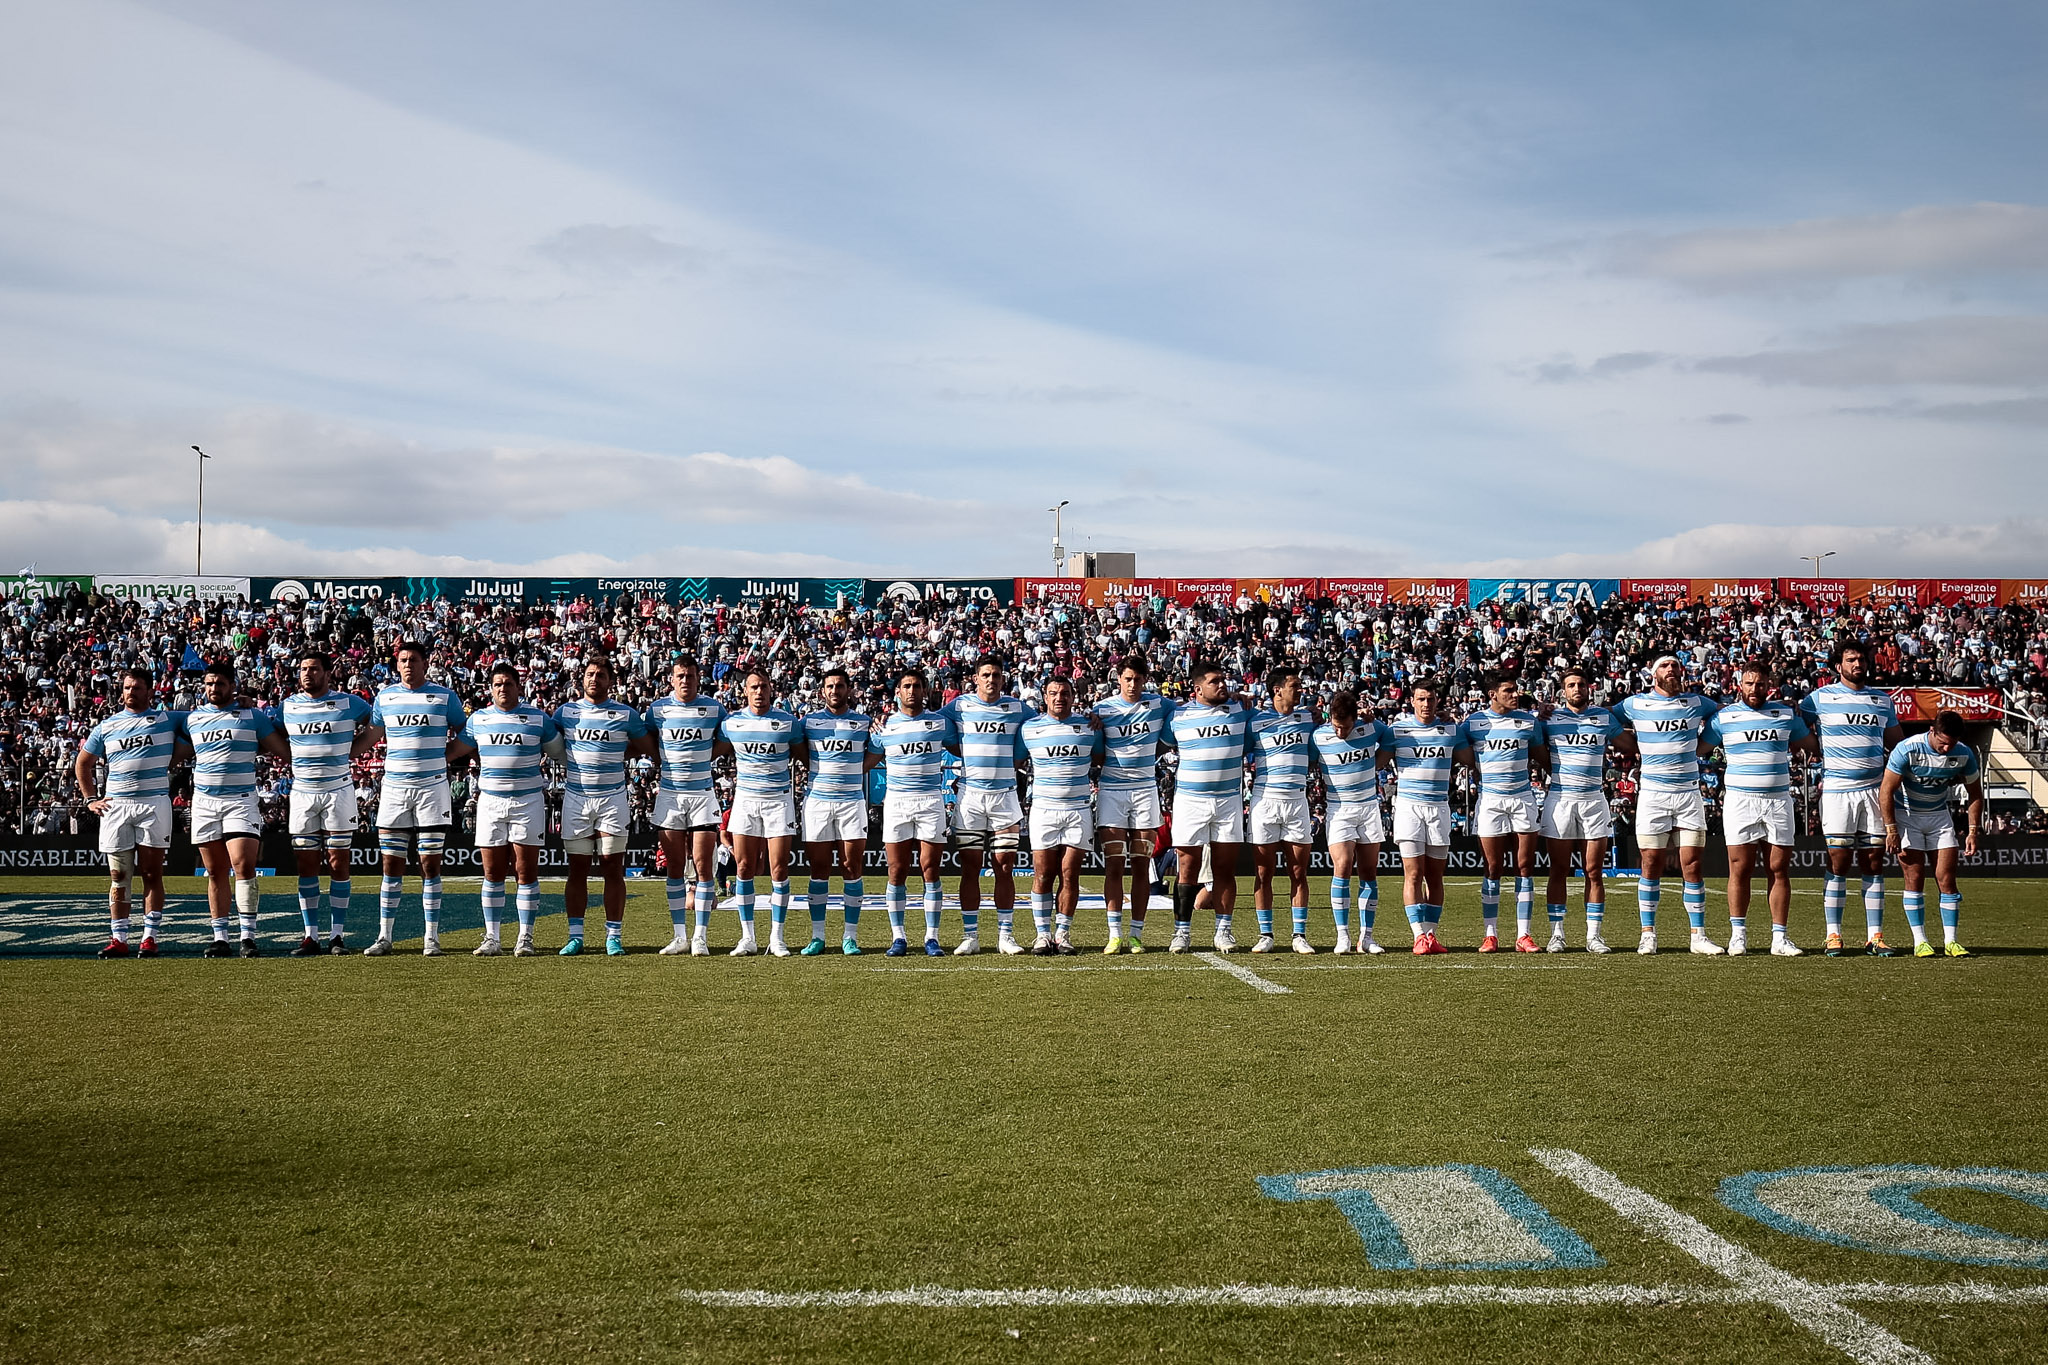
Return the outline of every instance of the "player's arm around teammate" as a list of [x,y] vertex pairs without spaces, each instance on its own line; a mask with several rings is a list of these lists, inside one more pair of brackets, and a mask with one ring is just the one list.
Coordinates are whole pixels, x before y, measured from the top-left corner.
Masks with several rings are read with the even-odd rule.
[[1535,873],[1540,821],[1530,776],[1542,756],[1542,722],[1518,705],[1520,683],[1511,676],[1493,672],[1483,680],[1489,707],[1465,718],[1470,747],[1468,763],[1476,769],[1479,789],[1474,822],[1484,861],[1481,898],[1484,933],[1478,950],[1483,953],[1498,952],[1498,922],[1502,877],[1511,857],[1515,878],[1517,931],[1516,952],[1537,952],[1531,933]]
[[1829,956],[1845,953],[1841,929],[1850,867],[1860,870],[1866,929],[1865,953],[1886,958],[1897,954],[1883,939],[1885,812],[1878,797],[1887,756],[1904,737],[1889,694],[1869,686],[1870,650],[1851,636],[1838,642],[1830,658],[1838,679],[1811,692],[1801,701],[1800,712],[1821,743],[1820,821],[1826,844],[1826,876],[1822,895]]
[[1374,934],[1378,898],[1377,869],[1384,829],[1378,775],[1381,764],[1392,760],[1384,751],[1385,727],[1370,719],[1360,719],[1356,693],[1345,689],[1330,698],[1328,721],[1314,733],[1314,747],[1325,790],[1326,832],[1332,868],[1330,902],[1336,926],[1335,953],[1352,953],[1351,916],[1355,895],[1360,928],[1355,951],[1372,954],[1384,953]]
[[516,666],[502,660],[493,667],[489,680],[491,704],[468,717],[462,747],[476,758],[478,794],[475,840],[479,858],[484,937],[474,952],[478,956],[499,956],[502,951],[500,933],[508,872],[514,880],[518,931],[513,951],[516,956],[535,956],[534,927],[537,914],[541,849],[547,828],[541,756],[559,746],[557,726],[549,716],[524,702],[522,680]]
[[1640,760],[1636,826],[1641,865],[1637,894],[1641,931],[1637,952],[1643,956],[1657,953],[1656,919],[1661,900],[1661,881],[1676,845],[1693,952],[1711,956],[1721,951],[1705,934],[1703,854],[1707,836],[1707,819],[1700,781],[1700,761],[1713,747],[1702,739],[1706,724],[1718,708],[1714,702],[1686,688],[1684,668],[1675,656],[1666,654],[1652,664],[1652,687],[1624,700],[1618,708],[1630,727]]
[[[1772,955],[1797,956],[1802,952],[1789,937],[1790,879],[1795,823],[1790,784],[1791,754],[1818,752],[1818,742],[1793,707],[1771,698],[1772,674],[1768,665],[1755,660],[1738,670],[1736,703],[1721,708],[1710,721],[1705,737],[1721,746],[1726,757],[1724,827],[1729,863],[1728,906],[1732,926],[1728,952],[1739,956],[1747,950],[1746,923],[1755,866],[1761,860],[1766,866],[1768,902],[1772,921]],[[1721,950],[1695,934],[1692,951],[1711,956]]]
[[206,874],[213,940],[204,953],[211,958],[237,955],[227,936],[231,913],[240,915],[239,956],[260,956],[257,939],[261,894],[256,867],[263,820],[255,792],[255,761],[259,752],[289,758],[290,746],[265,711],[240,703],[233,665],[219,662],[209,665],[201,681],[205,704],[181,718],[181,729],[194,753],[194,792],[191,808],[191,836]]
[[1252,950],[1255,954],[1275,951],[1273,885],[1275,869],[1284,855],[1289,880],[1293,951],[1310,956],[1316,951],[1307,936],[1309,868],[1313,833],[1306,785],[1316,723],[1312,713],[1301,705],[1301,680],[1298,668],[1288,664],[1268,671],[1267,682],[1271,708],[1253,716],[1247,749],[1254,771],[1249,824],[1254,860],[1254,904],[1260,935]]
[[394,661],[399,681],[380,690],[367,726],[355,743],[365,749],[381,739],[387,747],[377,817],[381,869],[379,937],[364,951],[370,957],[391,952],[408,855],[416,853],[420,873],[423,916],[423,956],[440,956],[439,932],[444,849],[453,818],[446,759],[449,738],[460,733],[467,718],[452,690],[426,681],[431,652],[423,642],[406,639],[395,648]]
[[[110,942],[98,954],[103,958],[129,956],[132,877],[140,875],[144,886],[145,933],[135,952],[140,956],[156,957],[165,901],[163,867],[171,836],[170,765],[187,749],[177,737],[179,716],[156,706],[153,674],[144,667],[130,667],[121,672],[121,709],[95,725],[81,743],[75,766],[75,780],[88,808],[100,818],[99,848],[109,863]],[[107,770],[104,794],[98,786],[98,766],[104,760]]]
[[[702,692],[702,668],[694,656],[676,659],[670,670],[671,694],[648,707],[649,740],[657,747],[660,768],[653,820],[667,869],[665,891],[672,922],[672,940],[658,951],[664,955],[709,956],[709,926],[716,903],[716,864],[720,841],[720,815],[711,766],[727,711],[723,704]],[[689,922],[694,907],[694,929]]]
[[1017,791],[1017,764],[1023,753],[1021,730],[1034,713],[1018,699],[1006,693],[1007,675],[999,662],[985,657],[975,668],[973,692],[957,697],[943,709],[953,722],[961,760],[961,781],[950,838],[958,858],[958,891],[964,936],[954,952],[962,956],[979,952],[980,875],[985,857],[993,866],[992,887],[1000,933],[1012,929],[1015,904],[1015,869],[1022,832],[1022,812]]
[[1444,879],[1449,857],[1450,827],[1449,787],[1454,764],[1472,762],[1466,727],[1442,713],[1442,685],[1426,677],[1409,684],[1410,714],[1398,718],[1390,727],[1397,775],[1393,835],[1403,861],[1405,912],[1414,935],[1413,952],[1417,955],[1436,955],[1448,952],[1437,934],[1444,906]]
[[[359,811],[349,763],[376,743],[367,730],[372,707],[357,695],[333,689],[332,661],[325,653],[303,650],[297,661],[300,691],[279,703],[274,716],[291,749],[292,786],[289,798],[287,826],[294,854],[304,938],[291,955],[298,957],[347,953],[346,925],[352,891],[351,854]],[[321,906],[320,874],[328,874],[329,937],[323,946],[318,934],[318,913]]]
[[1906,916],[1915,940],[1914,956],[1931,957],[1937,954],[1924,928],[1924,883],[1929,854],[1933,855],[1944,941],[1943,955],[1958,958],[1971,956],[1958,939],[1962,898],[1958,878],[1958,846],[1948,801],[1954,785],[1963,785],[1967,797],[1966,832],[1960,848],[1961,857],[1976,856],[1984,804],[1981,766],[1958,714],[1941,712],[1931,730],[1902,741],[1889,755],[1881,788],[1887,847],[1901,862]]
[[[1133,654],[1120,661],[1116,696],[1096,703],[1092,711],[1103,734],[1106,754],[1097,793],[1097,828],[1105,864],[1104,895],[1110,940],[1104,953],[1143,952],[1142,935],[1151,896],[1153,855],[1162,815],[1157,776],[1159,746],[1170,707],[1156,691],[1147,690],[1151,670],[1144,656]],[[1129,862],[1129,936],[1125,936],[1125,869]]]
[[858,926],[864,899],[864,870],[868,817],[864,777],[869,758],[870,717],[852,708],[853,684],[847,669],[835,667],[825,674],[819,686],[825,709],[805,716],[803,724],[810,757],[802,815],[804,847],[808,871],[807,903],[812,935],[801,955],[814,956],[825,952],[829,881],[836,869],[842,880],[843,954],[858,955]]
[[1091,718],[1074,712],[1075,687],[1069,678],[1055,675],[1044,686],[1045,713],[1026,722],[1022,735],[1031,761],[1032,912],[1036,922],[1050,910],[1054,919],[1053,933],[1040,936],[1031,951],[1040,955],[1072,955],[1078,951],[1071,941],[1071,928],[1078,900],[1080,874],[1089,848],[1094,844],[1094,823],[1089,803],[1090,785],[1102,763],[1103,739]]
[[568,938],[558,955],[574,956],[582,953],[592,864],[601,878],[607,956],[624,956],[623,921],[626,899],[624,866],[631,815],[625,756],[646,733],[645,721],[634,708],[612,697],[615,675],[608,659],[591,656],[580,671],[582,696],[559,707],[555,719],[567,747],[561,830],[567,865],[564,894]]
[[884,767],[886,780],[882,832],[887,868],[887,911],[893,937],[885,955],[898,958],[907,954],[907,875],[915,863],[923,883],[926,954],[940,955],[937,934],[942,904],[941,865],[948,825],[942,784],[945,754],[959,752],[950,718],[927,708],[928,684],[921,670],[905,669],[897,675],[894,710],[871,735],[870,755]]
[[742,936],[730,955],[746,956],[758,951],[754,927],[755,881],[764,870],[771,880],[771,930],[768,952],[778,957],[791,955],[783,937],[789,899],[790,862],[798,831],[793,796],[792,765],[808,754],[795,716],[774,708],[774,685],[764,666],[751,666],[742,677],[743,707],[727,717],[720,732],[735,761],[735,784],[729,829],[733,839]]
[[1229,697],[1226,674],[1219,664],[1203,661],[1190,672],[1192,697],[1173,709],[1167,735],[1179,754],[1172,814],[1172,839],[1178,862],[1174,933],[1169,952],[1191,952],[1193,915],[1201,889],[1205,853],[1211,865],[1216,951],[1227,953],[1237,949],[1230,922],[1235,906],[1237,867],[1245,830],[1243,783],[1250,711]]
[[1560,952],[1566,947],[1564,925],[1569,893],[1569,877],[1574,856],[1580,859],[1585,881],[1586,951],[1600,955],[1609,951],[1603,933],[1606,892],[1603,867],[1612,833],[1612,813],[1605,795],[1606,750],[1627,738],[1613,712],[1591,703],[1591,675],[1584,667],[1572,666],[1565,671],[1560,682],[1561,702],[1545,720],[1543,734],[1549,772],[1540,825],[1551,856],[1546,899],[1551,932],[1545,951]]

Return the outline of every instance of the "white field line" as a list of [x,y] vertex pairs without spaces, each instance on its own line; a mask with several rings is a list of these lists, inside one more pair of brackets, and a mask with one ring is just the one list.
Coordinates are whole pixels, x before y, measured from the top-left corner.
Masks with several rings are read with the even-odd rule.
[[[1565,1307],[1697,1304],[1726,1306],[1776,1302],[1752,1289],[1703,1286],[1599,1284],[1564,1287],[1459,1283],[1406,1290],[1255,1285],[1145,1287],[969,1289],[923,1286],[892,1290],[781,1292],[758,1290],[679,1290],[680,1301],[720,1309],[852,1309],[898,1307],[939,1309],[1241,1306],[1267,1308]],[[1892,1303],[1959,1304],[2048,1304],[2048,1287],[1963,1284],[1896,1285],[1875,1283],[1809,1286],[1829,1298]]]
[[1710,1229],[1701,1221],[1628,1184],[1580,1154],[1564,1149],[1532,1148],[1530,1154],[1555,1173],[1610,1206],[1629,1221],[1665,1239],[1757,1299],[1773,1304],[1820,1339],[1865,1365],[1920,1365],[1933,1359],[1886,1330],[1845,1307],[1822,1288],[1779,1269]]
[[1214,952],[1202,952],[1194,955],[1197,960],[1234,977],[1262,993],[1271,994],[1292,993],[1291,989],[1268,980],[1247,968],[1237,964]]

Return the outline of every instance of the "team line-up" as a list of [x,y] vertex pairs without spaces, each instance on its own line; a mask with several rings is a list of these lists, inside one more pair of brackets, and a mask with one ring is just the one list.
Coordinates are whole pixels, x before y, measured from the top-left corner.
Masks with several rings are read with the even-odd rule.
[[[1974,853],[1984,801],[1978,760],[1954,714],[1906,739],[1886,692],[1867,686],[1868,656],[1852,641],[1834,650],[1836,678],[1795,707],[1774,698],[1768,666],[1746,666],[1727,705],[1688,690],[1677,658],[1656,660],[1650,687],[1610,708],[1592,703],[1587,670],[1564,671],[1559,704],[1543,717],[1520,707],[1515,677],[1488,677],[1485,709],[1451,720],[1439,683],[1413,682],[1406,711],[1385,722],[1361,714],[1355,694],[1338,692],[1319,722],[1292,666],[1269,671],[1263,710],[1232,698],[1221,666],[1195,665],[1187,701],[1154,692],[1143,657],[1122,661],[1114,695],[1082,708],[1070,679],[1049,680],[1041,714],[1007,693],[1003,666],[984,659],[969,692],[934,710],[920,670],[899,674],[893,709],[878,721],[851,707],[851,679],[837,668],[822,679],[823,709],[801,717],[775,707],[774,680],[759,667],[745,671],[737,710],[705,694],[695,659],[673,664],[670,694],[641,711],[614,699],[611,664],[595,657],[581,665],[581,696],[549,714],[524,703],[520,671],[502,662],[489,674],[491,704],[469,715],[452,689],[428,682],[429,648],[410,640],[395,648],[397,680],[370,701],[334,688],[331,659],[310,651],[297,660],[301,690],[270,709],[244,705],[230,664],[206,670],[203,704],[186,713],[157,708],[148,670],[123,673],[122,706],[82,741],[76,773],[109,860],[111,937],[102,957],[130,955],[130,880],[143,879],[146,931],[133,951],[153,956],[163,913],[172,765],[192,761],[191,837],[207,870],[213,956],[259,956],[257,754],[287,759],[303,956],[346,952],[350,847],[358,816],[349,763],[382,741],[380,932],[365,954],[391,953],[407,864],[418,859],[426,954],[437,956],[452,763],[475,762],[484,956],[499,956],[508,877],[514,882],[515,955],[533,955],[545,811],[543,754],[562,763],[568,938],[561,955],[582,953],[591,872],[600,876],[607,953],[623,954],[629,755],[659,761],[655,809],[674,935],[662,953],[708,955],[720,819],[712,763],[730,756],[736,776],[728,823],[737,862],[738,956],[756,954],[757,880],[770,881],[769,954],[825,952],[830,876],[842,877],[843,953],[857,954],[869,812],[865,774],[881,765],[891,957],[911,952],[907,875],[922,876],[924,953],[942,956],[940,860],[948,842],[959,855],[960,955],[980,952],[981,868],[990,863],[1000,952],[1069,955],[1083,857],[1100,842],[1110,954],[1142,952],[1155,832],[1167,827],[1179,864],[1170,952],[1191,950],[1198,899],[1211,896],[1216,950],[1232,952],[1238,857],[1251,844],[1260,953],[1274,951],[1274,880],[1286,873],[1296,953],[1315,953],[1307,935],[1311,773],[1321,773],[1338,953],[1375,953],[1385,770],[1393,771],[1392,821],[1414,954],[1439,954],[1455,765],[1476,769],[1484,952],[1496,951],[1503,882],[1514,877],[1516,952],[1564,951],[1567,883],[1575,857],[1584,873],[1585,948],[1605,954],[1603,864],[1613,820],[1603,789],[1609,748],[1640,757],[1638,953],[1655,953],[1664,875],[1676,860],[1694,955],[1745,954],[1754,871],[1764,869],[1773,955],[1800,955],[1789,935],[1793,752],[1818,757],[1828,864],[1824,903],[1830,956],[1846,952],[1841,926],[1849,872],[1861,872],[1868,953],[1897,955],[1882,935],[1885,857],[1897,855],[1916,955],[1937,954],[1925,928],[1924,878],[1934,870],[1946,955],[1960,958],[1958,853]],[[1729,934],[1724,948],[1706,930],[1701,759],[1718,745],[1725,754]],[[809,943],[793,951],[785,936],[793,848],[801,836],[809,866]],[[1019,789],[1029,768],[1032,947],[1014,935],[1015,865],[1027,829]],[[1532,937],[1538,840],[1549,841],[1548,944]],[[1162,747],[1179,751],[1171,810],[1163,816],[1158,771]],[[1967,832],[1959,840],[1948,803],[1957,785],[1967,792]],[[948,815],[946,756],[959,759],[961,787]],[[796,768],[807,777],[799,819]]]

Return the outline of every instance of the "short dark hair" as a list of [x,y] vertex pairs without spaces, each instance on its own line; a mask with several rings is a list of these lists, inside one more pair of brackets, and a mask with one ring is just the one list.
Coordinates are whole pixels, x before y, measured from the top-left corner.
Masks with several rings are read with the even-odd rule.
[[508,661],[500,660],[490,670],[489,678],[494,679],[500,676],[510,676],[516,681],[521,681],[521,676],[518,669]]
[[1003,660],[998,656],[991,654],[984,656],[977,660],[972,671],[977,674],[983,669],[992,667],[1001,672],[1007,673],[1007,668]]
[[317,662],[323,670],[331,673],[333,669],[333,663],[330,655],[321,651],[308,649],[301,651],[295,662],[301,664],[308,661]]
[[671,672],[676,668],[688,668],[695,669],[701,672],[702,668],[701,662],[693,655],[685,653],[677,655],[673,660],[671,666]]
[[1290,664],[1283,664],[1268,670],[1265,679],[1266,684],[1269,689],[1273,689],[1289,677],[1299,680],[1301,676],[1301,669],[1297,666]]
[[202,676],[220,676],[225,678],[232,684],[235,680],[236,674],[233,662],[226,660],[216,660],[208,664],[204,671]]
[[610,660],[606,655],[599,653],[591,653],[583,658],[579,668],[579,672],[594,666],[603,669],[607,676],[616,678],[616,673]]
[[836,666],[827,670],[819,682],[821,686],[835,677],[845,678],[851,688],[853,681],[850,673],[846,668]]
[[1125,671],[1134,671],[1141,677],[1149,677],[1151,673],[1150,664],[1143,655],[1133,653],[1124,657],[1118,664],[1117,671],[1118,676]]
[[1482,691],[1488,696],[1503,686],[1517,686],[1519,681],[1515,675],[1505,670],[1491,670],[1481,676]]
[[1407,689],[1407,696],[1412,699],[1417,692],[1427,691],[1439,697],[1443,695],[1443,688],[1440,682],[1432,677],[1424,676],[1411,681]]
[[1853,652],[1864,658],[1867,662],[1870,658],[1869,646],[1853,635],[1842,634],[1837,637],[1830,654],[1830,664],[1838,668],[1846,654]]
[[742,685],[747,679],[759,675],[772,686],[775,678],[766,666],[755,662],[745,667],[741,674]]
[[1590,684],[1596,680],[1590,668],[1582,664],[1575,663],[1566,667],[1561,674],[1559,679],[1561,683],[1576,675],[1583,678]]
[[1752,657],[1743,663],[1738,670],[1737,678],[1754,672],[1765,679],[1771,679],[1774,675],[1771,665],[1762,658]]
[[1358,713],[1358,700],[1355,692],[1347,689],[1336,692],[1330,697],[1328,705],[1329,715],[1333,721],[1340,721],[1348,725],[1356,721]]
[[120,676],[124,681],[131,678],[138,680],[148,687],[153,688],[155,683],[154,673],[150,668],[140,665],[130,665],[121,670]]
[[923,670],[917,668],[907,667],[899,670],[894,683],[895,688],[900,689],[901,684],[907,679],[916,681],[920,686],[929,689],[929,681]]
[[408,651],[416,652],[423,658],[431,658],[432,652],[428,645],[418,639],[406,639],[399,642],[393,651],[393,659]]
[[1932,727],[1934,731],[1950,737],[1959,739],[1965,737],[1965,722],[1957,712],[1946,710],[1939,712]]
[[1199,681],[1216,674],[1225,674],[1226,671],[1221,664],[1213,661],[1198,661],[1190,670],[1189,676],[1192,681]]
[[1043,689],[1049,689],[1055,685],[1064,687],[1071,691],[1075,690],[1075,684],[1072,678],[1063,673],[1057,673],[1046,679]]

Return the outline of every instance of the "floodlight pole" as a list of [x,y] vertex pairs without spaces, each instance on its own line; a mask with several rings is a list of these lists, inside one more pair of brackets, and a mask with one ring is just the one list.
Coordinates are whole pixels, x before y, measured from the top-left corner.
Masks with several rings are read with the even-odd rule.
[[204,463],[211,458],[195,444],[190,447],[199,455],[197,482],[197,513],[195,533],[195,576],[203,575],[203,497]]
[[1817,580],[1819,576],[1821,563],[1824,559],[1835,556],[1836,552],[1830,551],[1815,555],[1801,556],[1802,562],[1811,562],[1813,571],[1812,576]]
[[1055,519],[1051,551],[1055,577],[1062,576],[1065,571],[1065,548],[1062,543],[1061,526],[1061,513],[1063,508],[1070,504],[1070,500],[1064,500],[1049,510]]

